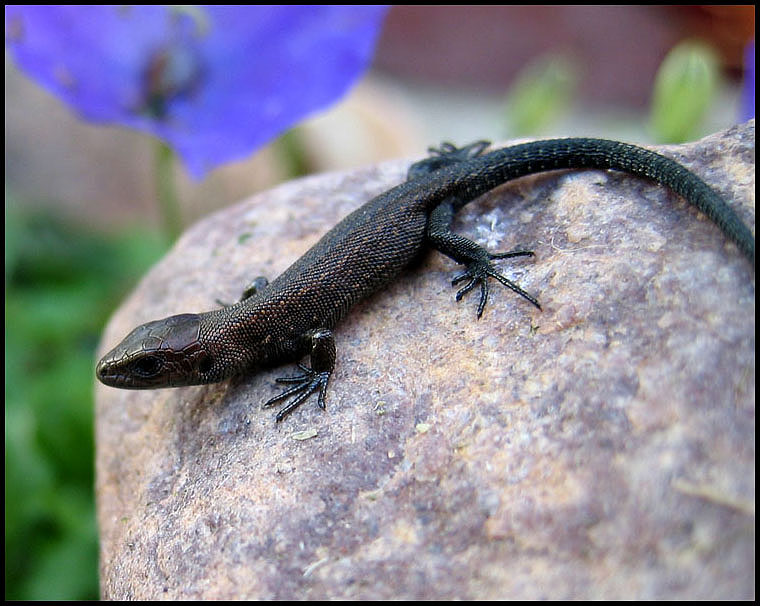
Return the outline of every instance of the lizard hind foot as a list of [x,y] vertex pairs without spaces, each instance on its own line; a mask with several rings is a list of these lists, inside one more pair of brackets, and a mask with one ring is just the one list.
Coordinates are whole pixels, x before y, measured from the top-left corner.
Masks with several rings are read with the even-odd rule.
[[486,148],[490,145],[489,141],[481,140],[462,147],[458,147],[450,143],[446,142],[442,143],[439,147],[428,147],[429,157],[414,163],[409,169],[406,177],[410,180],[423,177],[437,170],[455,165],[465,161],[482,155]]
[[455,300],[459,301],[479,284],[481,295],[477,310],[477,319],[481,317],[486,305],[489,294],[488,277],[493,278],[506,287],[523,297],[540,310],[541,306],[536,298],[531,295],[514,282],[498,272],[491,262],[492,260],[522,256],[532,256],[534,252],[525,250],[518,250],[502,253],[489,253],[485,256],[473,260],[466,265],[466,269],[451,280],[453,286],[465,280],[470,280],[456,293]]

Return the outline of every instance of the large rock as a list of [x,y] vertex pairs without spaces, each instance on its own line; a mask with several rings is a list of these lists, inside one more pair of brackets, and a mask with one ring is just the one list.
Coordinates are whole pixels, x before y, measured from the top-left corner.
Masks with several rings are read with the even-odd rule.
[[[326,413],[312,399],[279,424],[259,405],[278,391],[273,378],[294,372],[286,367],[216,385],[132,392],[97,386],[97,488],[104,599],[457,599],[752,598],[755,584],[755,320],[754,268],[716,227],[674,194],[652,183],[611,171],[566,171],[526,178],[497,189],[463,211],[455,228],[496,250],[533,247],[537,257],[515,262],[505,271],[541,300],[542,312],[495,284],[483,319],[476,321],[476,294],[456,304],[449,282],[458,267],[434,251],[382,292],[356,307],[336,331],[338,364],[330,384]],[[176,313],[202,311],[236,299],[247,282],[258,275],[277,276],[347,212],[404,179],[407,161],[354,171],[310,177],[257,195],[192,227],[116,313],[104,335],[101,354],[139,323]],[[754,230],[754,121],[689,145],[662,148],[714,185]]]

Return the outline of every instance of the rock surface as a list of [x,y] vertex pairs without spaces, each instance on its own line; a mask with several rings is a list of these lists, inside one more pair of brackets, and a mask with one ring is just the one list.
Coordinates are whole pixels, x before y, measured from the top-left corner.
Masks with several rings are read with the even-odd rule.
[[[286,367],[216,385],[148,391],[123,391],[97,385],[97,496],[101,546],[101,596],[110,599],[672,599],[753,598],[755,573],[755,311],[754,268],[713,224],[665,188],[623,174],[603,171],[564,171],[525,178],[495,190],[461,212],[454,228],[497,251],[530,246],[537,256],[501,267],[544,305],[541,312],[495,284],[484,317],[476,321],[474,294],[457,304],[449,282],[456,265],[434,251],[383,291],[356,307],[337,329],[338,364],[329,389],[326,413],[312,399],[280,424],[260,404],[277,392],[273,378],[293,373]],[[347,212],[404,179],[407,161],[345,173],[314,176],[259,194],[194,226],[149,274],[113,318],[100,345],[102,354],[139,323],[176,313],[206,310],[238,298],[243,286],[258,275],[277,276]],[[754,121],[689,145],[662,148],[719,190],[754,231]]]

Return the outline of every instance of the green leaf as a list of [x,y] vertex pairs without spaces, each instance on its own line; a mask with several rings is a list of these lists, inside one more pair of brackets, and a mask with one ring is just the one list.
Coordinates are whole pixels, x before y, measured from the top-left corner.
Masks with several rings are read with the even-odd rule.
[[517,77],[508,94],[506,101],[506,112],[510,136],[519,136],[530,134],[544,129],[568,109],[574,96],[579,76],[579,70],[575,61],[559,55],[550,55],[539,59],[529,64]]
[[719,68],[717,56],[710,46],[698,41],[687,41],[679,44],[669,52],[657,73],[651,106],[650,123],[654,135],[659,142],[678,143],[692,139],[698,134],[703,120],[716,95],[719,78]]

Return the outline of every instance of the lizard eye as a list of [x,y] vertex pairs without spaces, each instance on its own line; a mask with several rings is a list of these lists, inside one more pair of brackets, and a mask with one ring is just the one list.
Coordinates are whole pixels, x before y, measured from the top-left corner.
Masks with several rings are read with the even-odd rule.
[[197,367],[200,372],[205,374],[210,371],[213,365],[213,359],[209,354],[205,354],[199,359]]
[[155,356],[145,356],[136,361],[133,366],[133,371],[138,375],[144,377],[150,377],[155,375],[160,371],[162,364],[160,360]]

